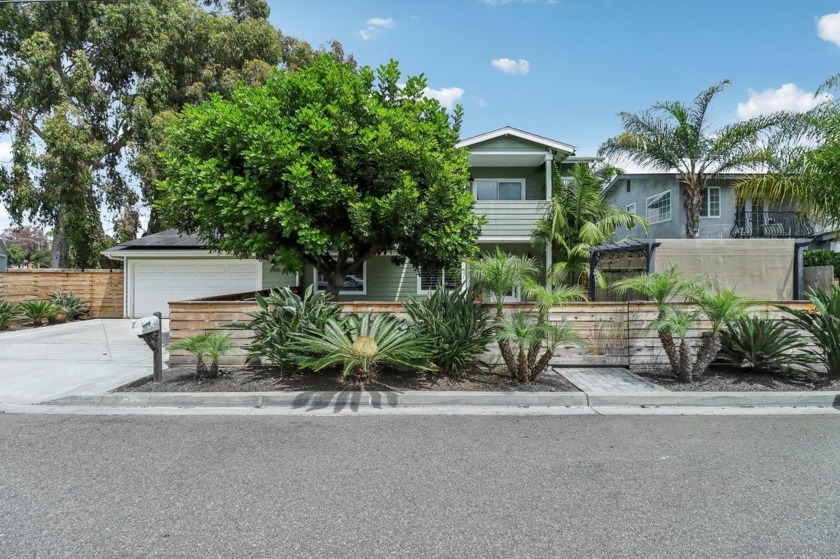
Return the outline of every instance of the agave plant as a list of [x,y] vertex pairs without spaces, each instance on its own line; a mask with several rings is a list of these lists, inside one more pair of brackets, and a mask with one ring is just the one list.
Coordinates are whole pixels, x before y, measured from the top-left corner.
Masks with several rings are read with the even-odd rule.
[[49,295],[50,299],[55,305],[63,310],[67,321],[87,318],[90,314],[90,303],[83,300],[71,291],[58,291]]
[[272,291],[266,297],[256,294],[256,301],[259,307],[259,311],[248,313],[252,320],[246,323],[237,323],[232,326],[253,331],[255,336],[252,342],[246,347],[249,357],[268,357],[280,370],[281,375],[297,366],[297,356],[289,350],[293,335],[309,329],[322,330],[329,319],[337,317],[340,311],[340,306],[330,300],[330,296],[323,293],[314,293],[310,285],[301,297],[287,288]]
[[379,314],[374,317],[369,313],[361,316],[351,315],[340,321],[329,317],[322,331],[310,328],[302,333],[294,334],[293,348],[300,354],[299,365],[317,371],[336,366],[342,366],[343,376],[363,380],[369,376],[380,363],[423,369],[429,363],[430,347],[429,341],[411,330],[407,322],[389,314]]
[[806,351],[825,367],[829,379],[840,379],[840,286],[834,285],[829,293],[820,289],[807,295],[812,307],[805,311],[784,307],[779,307],[793,316],[793,325],[806,331],[813,337],[817,347]]
[[729,322],[725,329],[721,331],[721,346],[720,355],[745,370],[767,373],[794,372],[810,376],[814,374],[808,367],[817,360],[806,352],[808,345],[807,341],[786,322],[754,316],[742,318]]
[[476,287],[460,290],[437,289],[426,299],[411,299],[403,305],[412,320],[414,331],[430,340],[431,348],[431,361],[441,372],[456,377],[461,377],[470,369],[475,367],[478,359],[485,351],[494,338],[494,329],[489,323],[489,313],[487,307],[475,301],[479,291]]
[[20,316],[20,310],[18,305],[9,302],[4,299],[0,299],[0,331],[8,329],[9,324]]
[[18,304],[20,314],[29,318],[33,321],[33,325],[37,327],[42,325],[46,319],[59,313],[61,309],[50,301],[46,300],[28,300]]

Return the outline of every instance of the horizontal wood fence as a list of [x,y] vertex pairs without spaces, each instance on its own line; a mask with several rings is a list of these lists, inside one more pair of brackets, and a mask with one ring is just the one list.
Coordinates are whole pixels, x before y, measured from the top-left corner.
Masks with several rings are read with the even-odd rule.
[[[667,367],[667,359],[655,331],[647,330],[657,315],[655,304],[648,302],[597,302],[572,304],[552,309],[548,317],[551,322],[568,324],[574,331],[588,342],[588,347],[582,348],[569,344],[558,348],[551,362],[557,365],[582,366],[624,366],[636,369]],[[242,348],[253,336],[252,332],[232,328],[231,323],[249,320],[248,313],[259,309],[254,301],[217,301],[197,300],[170,303],[170,344],[174,344],[190,336],[216,330],[230,332],[238,348],[221,362],[226,365],[244,365],[247,351]],[[357,302],[343,304],[343,313],[391,313],[407,319],[402,305],[398,303]],[[773,305],[757,305],[752,312],[781,321],[786,315]],[[169,363],[173,365],[195,363],[193,356],[183,351],[172,351]],[[689,334],[690,341],[695,348],[700,342],[700,333],[707,324],[700,322]],[[506,312],[523,312],[532,310],[532,305],[525,303],[505,304]],[[494,345],[483,358],[487,363],[500,363],[498,351]],[[800,301],[778,303],[803,310],[807,305]]]
[[48,299],[49,295],[57,291],[70,291],[91,304],[91,313],[96,318],[119,318],[123,316],[123,272],[107,270],[74,271],[66,270],[15,270],[17,271],[0,272],[0,298],[12,302],[17,302],[34,299]]

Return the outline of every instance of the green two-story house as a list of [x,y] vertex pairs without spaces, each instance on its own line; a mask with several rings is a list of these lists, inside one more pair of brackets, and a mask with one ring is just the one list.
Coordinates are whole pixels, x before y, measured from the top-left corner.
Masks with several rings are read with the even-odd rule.
[[[531,232],[545,211],[545,201],[551,199],[555,164],[563,172],[564,168],[581,161],[593,161],[594,157],[577,157],[572,145],[510,127],[505,127],[462,140],[457,146],[468,149],[471,167],[469,186],[476,200],[474,212],[486,218],[478,243],[480,252],[494,252],[498,246],[507,253],[533,256],[543,271],[552,265],[550,248],[534,246]],[[142,316],[156,310],[166,310],[166,302],[274,287],[298,285],[302,289],[309,286],[325,290],[325,281],[310,264],[298,275],[282,274],[255,260],[240,260],[209,252],[200,239],[181,235],[172,230],[124,243],[105,252],[109,257],[123,260],[125,265],[125,316]],[[455,288],[467,278],[466,264],[447,270],[418,272],[409,262],[401,266],[394,265],[389,255],[379,255],[367,261],[360,272],[346,278],[338,300],[393,302],[426,295],[440,286]],[[520,300],[520,293],[510,293],[510,301]]]

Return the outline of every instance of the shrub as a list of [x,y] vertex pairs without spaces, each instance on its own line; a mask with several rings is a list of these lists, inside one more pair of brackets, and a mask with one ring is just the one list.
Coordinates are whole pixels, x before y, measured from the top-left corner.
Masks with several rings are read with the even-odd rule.
[[831,250],[821,249],[813,249],[804,251],[804,266],[831,266],[834,270],[834,278],[840,278],[840,254]]
[[414,324],[414,328],[419,335],[429,339],[431,346],[431,362],[442,372],[458,378],[476,366],[478,358],[487,350],[487,346],[494,341],[494,329],[489,323],[489,310],[483,305],[475,301],[479,291],[476,287],[470,289],[450,291],[443,289],[436,290],[426,299],[412,299],[404,303],[404,307]]
[[794,372],[810,376],[814,373],[806,367],[815,362],[814,356],[804,353],[808,346],[807,340],[783,321],[751,316],[729,322],[721,334],[721,356],[744,369],[762,373],[775,373]]
[[58,307],[64,310],[65,316],[67,321],[85,319],[90,317],[90,303],[83,300],[72,292],[68,291],[58,291],[53,293],[49,296],[52,302]]
[[9,302],[4,299],[0,299],[0,331],[8,329],[9,324],[21,315],[19,306]]
[[257,294],[256,301],[260,310],[248,314],[253,319],[247,323],[239,323],[234,326],[252,330],[256,336],[246,348],[250,357],[267,357],[280,369],[281,375],[296,367],[298,357],[288,350],[294,335],[309,330],[322,330],[329,319],[337,317],[341,309],[339,305],[331,302],[330,296],[323,293],[313,293],[311,286],[306,289],[303,297],[299,296],[287,288],[271,291],[269,295],[264,297]]
[[351,315],[340,321],[333,318],[328,319],[323,329],[308,328],[304,333],[294,334],[294,348],[297,352],[299,364],[316,371],[340,365],[344,376],[362,380],[372,373],[378,364],[387,364],[417,368],[422,368],[429,363],[430,348],[429,341],[411,329],[407,322],[389,314],[380,314],[374,317],[369,313],[361,316]]
[[813,337],[816,344],[816,349],[810,348],[806,352],[815,357],[816,361],[824,365],[830,379],[840,379],[840,286],[834,285],[830,292],[819,290],[807,295],[811,303],[810,308],[804,311],[785,307],[779,307],[793,316],[792,322],[795,327],[806,331]]
[[[230,339],[232,334],[219,332],[207,332],[189,337],[170,347],[170,349],[188,351],[197,357],[196,376],[205,375],[212,378],[217,377],[219,373],[219,364],[220,358],[230,352],[235,346]],[[205,358],[209,361],[209,365],[205,362]]]
[[35,327],[41,326],[45,320],[61,312],[61,309],[50,301],[46,300],[30,300],[22,302],[18,305],[21,314],[31,319]]

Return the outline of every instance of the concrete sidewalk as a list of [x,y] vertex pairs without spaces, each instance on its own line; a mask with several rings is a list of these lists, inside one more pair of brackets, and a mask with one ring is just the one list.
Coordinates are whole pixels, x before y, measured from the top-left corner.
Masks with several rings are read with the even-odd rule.
[[97,319],[0,334],[0,404],[29,404],[53,400],[69,396],[102,395],[112,389],[150,374],[152,369],[152,352],[143,341],[129,334],[130,319]]

